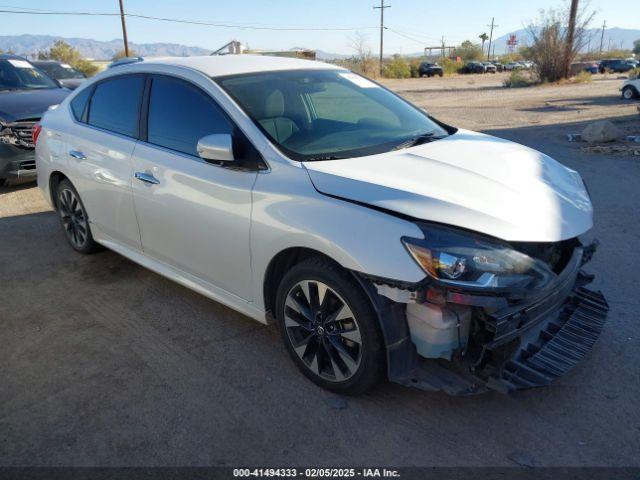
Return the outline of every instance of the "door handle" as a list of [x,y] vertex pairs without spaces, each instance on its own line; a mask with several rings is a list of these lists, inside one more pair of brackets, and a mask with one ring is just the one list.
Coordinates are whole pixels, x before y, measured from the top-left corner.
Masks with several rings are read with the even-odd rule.
[[86,156],[83,152],[76,150],[70,150],[69,153],[70,156],[79,160],[86,160],[87,157]]
[[143,182],[156,185],[160,183],[160,181],[155,177],[151,174],[143,172],[135,172],[135,175],[134,173],[135,178]]

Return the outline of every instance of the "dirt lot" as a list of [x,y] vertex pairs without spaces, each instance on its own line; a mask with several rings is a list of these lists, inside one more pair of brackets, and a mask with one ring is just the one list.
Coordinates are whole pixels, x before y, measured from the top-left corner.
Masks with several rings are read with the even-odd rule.
[[466,80],[418,79],[388,84],[445,122],[509,138],[541,150],[584,174],[596,207],[596,231],[602,246],[591,266],[612,308],[602,337],[586,361],[552,387],[508,396],[493,394],[468,398],[452,398],[385,384],[363,397],[342,399],[315,387],[296,371],[282,347],[275,328],[263,326],[144,269],[111,252],[82,257],[66,246],[56,218],[33,186],[0,190],[0,435],[0,465],[290,465],[501,466],[518,465],[557,466],[640,466],[640,392],[637,276],[640,263],[636,249],[640,242],[640,157],[583,154],[578,143],[565,142],[565,133],[578,132],[586,119],[612,117],[624,131],[640,133],[638,102],[625,104],[619,98],[620,80],[608,77],[586,84],[511,90],[500,89],[498,76],[481,80],[498,85],[464,84]]

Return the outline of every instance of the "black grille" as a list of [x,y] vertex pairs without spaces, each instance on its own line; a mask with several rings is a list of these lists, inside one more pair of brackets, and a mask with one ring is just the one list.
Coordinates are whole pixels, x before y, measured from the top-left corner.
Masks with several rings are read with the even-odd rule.
[[19,170],[34,170],[36,169],[36,165],[35,160],[30,160],[28,161],[24,161],[19,163]]
[[541,332],[537,342],[527,344],[506,363],[499,377],[491,379],[489,386],[499,384],[508,390],[545,386],[554,379],[565,374],[585,357],[593,346],[600,334],[605,323],[609,307],[602,293],[579,287],[573,291],[568,302],[557,318],[547,324]]
[[7,126],[15,136],[17,145],[26,148],[34,148],[33,139],[32,137],[33,133],[33,128],[37,121],[21,121],[8,124]]

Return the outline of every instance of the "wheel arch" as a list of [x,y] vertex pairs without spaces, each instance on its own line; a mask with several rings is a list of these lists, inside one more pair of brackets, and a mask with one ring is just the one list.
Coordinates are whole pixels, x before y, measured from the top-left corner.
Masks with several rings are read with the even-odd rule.
[[64,180],[70,181],[68,177],[65,174],[58,170],[55,170],[50,173],[48,183],[49,193],[52,206],[57,210],[57,206],[56,193],[58,185]]
[[326,254],[318,250],[308,247],[296,246],[294,247],[289,247],[277,253],[271,260],[268,265],[263,279],[262,292],[265,309],[268,316],[273,316],[276,300],[277,291],[281,281],[287,271],[297,264],[311,257],[321,257],[342,268],[348,270],[342,265]]

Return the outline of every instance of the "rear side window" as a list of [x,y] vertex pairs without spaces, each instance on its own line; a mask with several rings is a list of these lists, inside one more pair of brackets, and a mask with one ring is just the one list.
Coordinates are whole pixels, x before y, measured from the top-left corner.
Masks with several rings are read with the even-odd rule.
[[89,98],[91,94],[91,88],[86,88],[77,95],[71,102],[71,108],[74,116],[77,121],[85,122],[85,116],[84,118],[85,109],[87,105]]
[[195,87],[180,80],[158,76],[153,78],[150,93],[147,131],[149,143],[187,154],[197,156],[197,143],[199,139],[210,134],[223,133],[232,134],[233,126],[220,109],[209,96]]
[[138,120],[140,104],[144,82],[144,77],[140,75],[129,75],[111,79],[98,83],[92,97],[89,110],[88,123],[93,126],[131,137],[138,137]]

